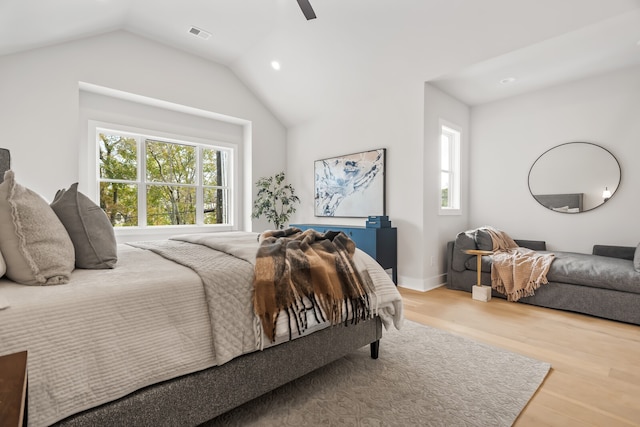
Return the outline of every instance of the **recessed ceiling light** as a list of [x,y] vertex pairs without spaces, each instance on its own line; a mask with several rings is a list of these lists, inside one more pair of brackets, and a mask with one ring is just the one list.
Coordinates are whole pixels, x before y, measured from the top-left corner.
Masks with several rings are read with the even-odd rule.
[[281,66],[279,62],[275,60],[273,60],[272,62],[271,60],[271,65],[274,70],[280,70]]
[[500,83],[503,84],[510,84],[515,82],[516,80],[516,78],[512,77],[508,77],[500,80]]
[[193,26],[187,31],[191,34],[198,37],[206,40],[207,39],[211,37],[211,33],[208,32],[199,28]]

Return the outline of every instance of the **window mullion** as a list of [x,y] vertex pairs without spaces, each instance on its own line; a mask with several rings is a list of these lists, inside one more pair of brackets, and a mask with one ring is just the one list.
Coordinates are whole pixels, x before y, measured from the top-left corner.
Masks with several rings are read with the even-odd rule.
[[449,194],[448,207],[450,208],[454,208],[456,207],[454,201],[455,201],[457,196],[456,191],[456,175],[453,171],[449,171],[448,173],[449,177]]
[[450,134],[448,136],[450,142],[448,146],[449,150],[449,165],[448,169],[449,181],[449,193],[448,208],[455,208],[456,192],[456,174],[455,165],[456,161],[455,154],[455,140],[454,135]]
[[203,147],[199,146],[196,151],[196,177],[195,181],[196,187],[196,225],[204,225],[204,196],[203,173]]
[[138,173],[138,221],[139,227],[147,227],[147,205],[146,166],[146,138],[142,137],[137,137],[138,143],[138,166],[139,164]]

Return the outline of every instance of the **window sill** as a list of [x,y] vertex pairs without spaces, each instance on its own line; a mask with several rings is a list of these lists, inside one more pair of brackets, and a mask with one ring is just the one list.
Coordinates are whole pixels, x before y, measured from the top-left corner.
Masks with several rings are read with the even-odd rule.
[[461,209],[439,209],[438,215],[443,216],[458,216],[462,215],[462,213]]
[[157,240],[166,239],[172,236],[182,234],[211,233],[236,230],[232,225],[207,225],[203,226],[191,225],[184,225],[182,226],[164,226],[142,227],[114,227],[115,236],[118,243],[123,243],[144,240]]

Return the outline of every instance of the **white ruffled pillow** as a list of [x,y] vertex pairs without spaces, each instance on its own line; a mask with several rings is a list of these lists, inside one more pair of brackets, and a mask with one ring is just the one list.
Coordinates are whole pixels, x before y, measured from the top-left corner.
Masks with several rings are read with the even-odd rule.
[[640,242],[636,248],[634,256],[634,269],[638,272],[640,272]]

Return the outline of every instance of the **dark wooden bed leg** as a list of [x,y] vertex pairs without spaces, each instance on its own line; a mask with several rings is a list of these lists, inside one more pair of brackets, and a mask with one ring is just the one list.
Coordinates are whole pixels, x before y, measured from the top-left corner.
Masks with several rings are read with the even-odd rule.
[[374,359],[378,359],[379,354],[380,340],[376,340],[376,341],[371,343],[370,346],[371,358]]

